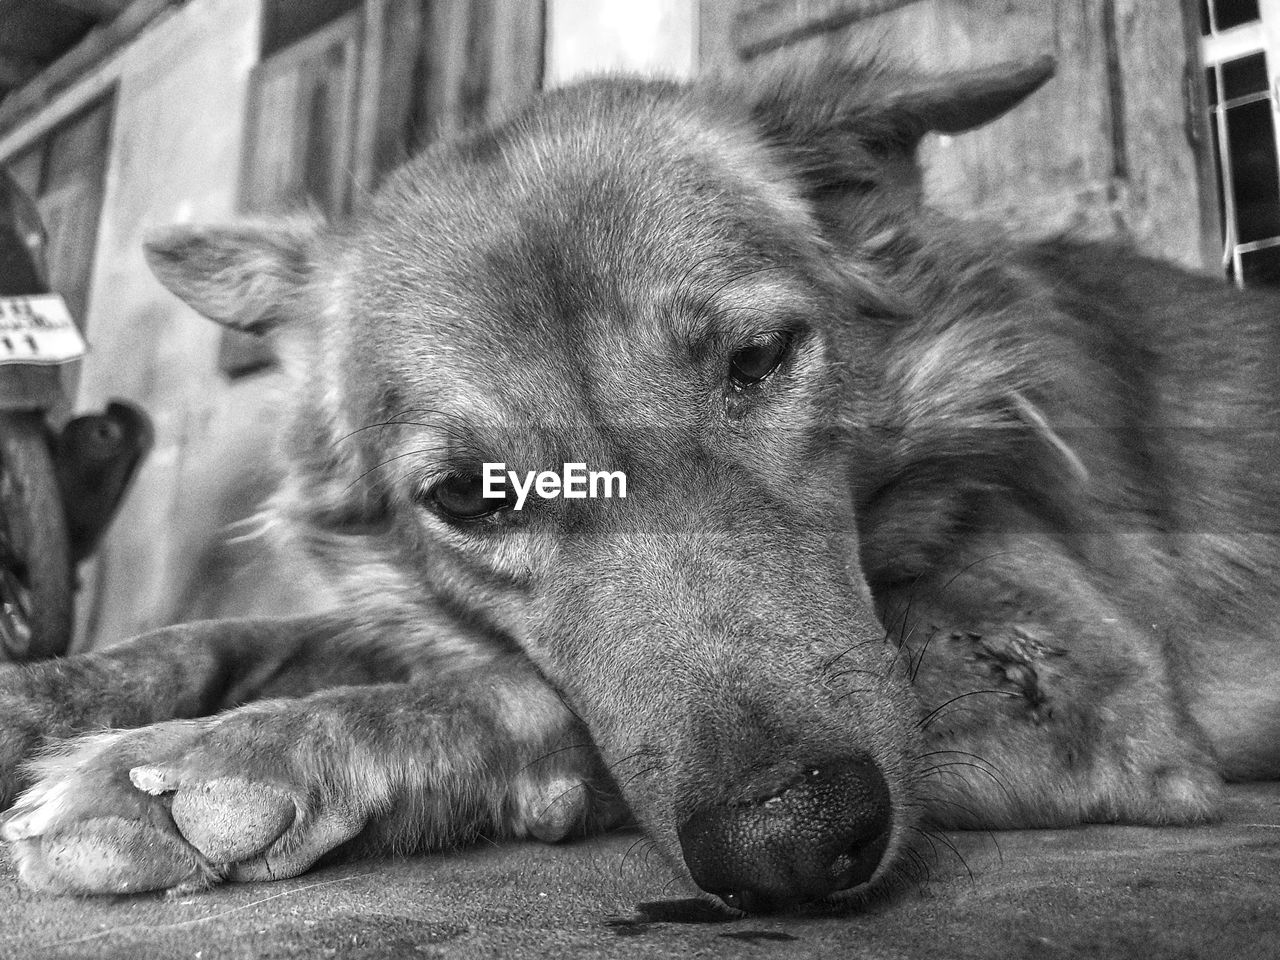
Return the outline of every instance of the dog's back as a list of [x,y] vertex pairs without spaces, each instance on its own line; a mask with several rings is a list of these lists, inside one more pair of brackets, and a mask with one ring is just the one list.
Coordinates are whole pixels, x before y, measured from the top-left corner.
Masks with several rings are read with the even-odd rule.
[[[1141,610],[1165,633],[1172,666],[1184,679],[1190,712],[1214,742],[1226,776],[1245,779],[1280,775],[1280,487],[1280,299],[1270,291],[1231,291],[1217,278],[1189,274],[1116,245],[1055,242],[1031,247],[1029,261],[1062,307],[1081,318],[1081,361],[1102,369],[1102,390],[1077,394],[1086,416],[1076,429],[1070,416],[1059,421],[1063,438],[1103,474],[1087,484],[1094,510],[1086,514],[1086,536],[1103,550],[1095,559],[1111,590],[1134,597]],[[1059,372],[1063,381],[1078,376],[1078,367]]]

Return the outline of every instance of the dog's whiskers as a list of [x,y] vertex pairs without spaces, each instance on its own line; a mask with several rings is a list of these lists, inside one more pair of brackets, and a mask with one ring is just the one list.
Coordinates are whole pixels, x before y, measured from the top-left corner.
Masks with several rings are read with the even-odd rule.
[[878,639],[858,641],[845,647],[838,653],[833,655],[822,662],[819,669],[825,672],[829,670],[842,659],[857,650],[869,647],[879,647],[886,643],[888,639],[887,634]]
[[969,751],[954,749],[935,749],[916,755],[916,761],[922,761],[934,756],[947,755],[954,755],[963,757],[971,761],[985,766],[998,773],[999,768],[989,761],[979,755]]
[[[902,615],[896,618],[898,622],[897,630],[888,632],[898,634],[897,647],[904,652],[911,664],[908,682],[915,683],[929,647],[938,631],[930,632],[918,653],[913,653],[909,645],[919,626],[919,622],[909,623],[910,614],[916,599],[923,597],[916,589],[925,574],[921,573],[913,580]],[[937,589],[923,596],[932,601],[940,601],[948,590],[964,575],[979,565],[1008,554],[1007,550],[981,556],[962,567]]]
[[575,743],[562,746],[545,752],[537,757],[532,759],[518,770],[517,773],[523,773],[535,765],[557,755],[575,750],[590,750],[594,747],[588,743]]
[[916,725],[919,730],[923,731],[928,729],[932,724],[938,720],[945,709],[960,701],[971,697],[993,695],[1007,697],[1013,699],[1021,699],[1022,695],[1010,691],[992,688],[993,689],[975,690],[960,694],[949,699],[932,710],[921,719]]
[[927,842],[934,854],[934,860],[936,864],[940,860],[934,840],[947,847],[963,867],[971,882],[976,879],[973,871],[958,847],[947,837],[940,832],[923,827],[913,826],[908,827]]

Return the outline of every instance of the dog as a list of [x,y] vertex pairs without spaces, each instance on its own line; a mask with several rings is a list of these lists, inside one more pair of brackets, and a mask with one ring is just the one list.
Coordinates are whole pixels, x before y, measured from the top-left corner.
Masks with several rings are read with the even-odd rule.
[[[299,618],[186,623],[76,658],[0,668],[0,793],[17,799],[0,829],[23,883],[43,891],[93,893],[177,890],[298,875],[323,858],[440,847],[486,834],[557,840],[630,823],[644,831],[687,887],[749,912],[863,899],[896,888],[927,829],[1047,827],[1098,821],[1180,825],[1214,818],[1223,781],[1280,775],[1280,562],[1279,301],[1103,244],[1059,239],[1028,244],[933,212],[922,202],[915,148],[927,133],[959,134],[1007,113],[1052,76],[1053,60],[1038,58],[932,77],[880,64],[829,61],[748,81],[675,82],[604,78],[547,93],[505,122],[427,151],[389,178],[367,210],[343,225],[297,221],[165,230],[148,243],[149,263],[164,285],[208,318],[275,338],[294,385],[287,477],[270,507],[290,546],[344,591],[340,612]],[[586,477],[624,477],[612,496],[591,496]]]

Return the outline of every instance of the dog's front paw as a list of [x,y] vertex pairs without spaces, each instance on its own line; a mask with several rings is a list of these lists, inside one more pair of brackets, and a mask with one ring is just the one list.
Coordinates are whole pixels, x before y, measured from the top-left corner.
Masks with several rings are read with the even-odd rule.
[[1123,764],[1100,763],[1090,781],[1090,804],[1084,819],[1095,821],[1158,825],[1199,823],[1218,819],[1222,797],[1222,780],[1211,761],[1188,747],[1182,757],[1142,758],[1137,763],[1129,756]]
[[361,832],[367,820],[324,787],[299,759],[306,747],[273,731],[252,715],[239,712],[211,720],[170,722],[130,731],[116,731],[76,739],[32,765],[37,779],[0,824],[0,836],[10,843],[20,878],[31,887],[52,892],[109,893],[196,889],[224,880],[265,880],[292,877],[308,869],[320,856]]

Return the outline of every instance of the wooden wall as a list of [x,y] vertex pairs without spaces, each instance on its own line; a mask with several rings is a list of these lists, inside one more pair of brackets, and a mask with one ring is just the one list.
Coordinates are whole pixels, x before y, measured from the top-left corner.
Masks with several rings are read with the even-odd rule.
[[722,24],[730,40],[703,46],[717,63],[743,69],[782,58],[815,56],[828,51],[870,50],[928,70],[943,70],[1050,52],[1058,58],[1058,73],[1049,85],[1010,115],[984,129],[960,137],[927,139],[922,151],[928,195],[936,203],[960,215],[995,219],[1036,233],[1074,229],[1090,235],[1126,235],[1147,251],[1196,267],[1216,260],[1218,230],[1203,158],[1203,105],[1196,99],[1200,81],[1180,0],[703,0],[704,20]]

